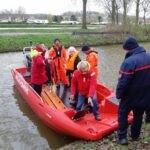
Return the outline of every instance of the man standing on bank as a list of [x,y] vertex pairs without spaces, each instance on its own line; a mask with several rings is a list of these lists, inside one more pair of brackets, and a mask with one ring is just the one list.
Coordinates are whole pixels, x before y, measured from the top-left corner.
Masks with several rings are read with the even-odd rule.
[[119,100],[118,121],[119,126],[118,131],[118,138],[117,143],[122,144],[127,144],[128,142],[127,137],[128,119],[128,115],[132,110],[133,112],[133,117],[134,115],[133,121],[131,127],[131,137],[133,141],[139,139],[142,122],[143,115],[145,110],[149,110],[150,108],[150,54],[146,53],[146,50],[142,47],[138,45],[137,40],[133,37],[128,37],[126,41],[123,44],[123,48],[126,52],[126,55],[120,69],[120,78],[119,76],[116,92],[116,96]]

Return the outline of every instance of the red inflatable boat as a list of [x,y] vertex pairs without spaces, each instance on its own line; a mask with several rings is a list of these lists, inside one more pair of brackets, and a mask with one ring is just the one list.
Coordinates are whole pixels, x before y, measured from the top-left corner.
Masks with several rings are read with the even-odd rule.
[[[117,99],[115,98],[115,94],[109,89],[103,85],[99,83],[97,85],[97,97],[99,105],[99,111],[102,118],[102,120],[100,121],[96,121],[92,113],[86,113],[83,115],[79,116],[76,118],[74,117],[78,114],[77,113],[74,109],[70,107],[69,102],[69,89],[65,90],[62,86],[58,92],[57,90],[57,95],[47,86],[43,86],[41,97],[35,92],[31,86],[30,81],[30,76],[24,76],[27,70],[26,68],[21,68],[17,69],[13,69],[11,70],[14,81],[18,89],[21,93],[24,99],[25,99],[32,109],[41,119],[46,125],[58,133],[67,135],[87,140],[97,140],[110,133],[117,129],[118,125],[117,119],[118,103]],[[130,124],[132,120],[132,115],[129,115],[129,116],[128,120]]]

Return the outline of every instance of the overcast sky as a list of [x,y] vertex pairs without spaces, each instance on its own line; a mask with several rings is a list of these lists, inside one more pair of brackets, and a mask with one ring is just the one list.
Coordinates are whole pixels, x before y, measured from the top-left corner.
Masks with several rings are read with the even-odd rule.
[[[45,13],[55,15],[53,14],[59,15],[63,13],[63,12],[70,11],[81,11],[82,9],[82,0],[1,0],[0,7],[0,11],[7,9],[8,10],[12,9],[13,10],[18,10],[16,9],[20,6],[25,8],[26,13]],[[102,8],[93,2],[93,0],[88,0],[87,10],[92,11],[94,11],[103,12]]]

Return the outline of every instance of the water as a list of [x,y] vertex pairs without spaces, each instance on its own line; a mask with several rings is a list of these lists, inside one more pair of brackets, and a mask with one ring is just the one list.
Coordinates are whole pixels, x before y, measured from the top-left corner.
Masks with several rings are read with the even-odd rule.
[[[8,53],[0,54],[0,67],[1,65],[0,74],[0,150],[43,150],[56,149],[76,140],[76,139],[61,135],[54,132],[45,125],[31,109],[28,105],[24,100],[19,92],[14,85],[10,70],[11,67],[19,67],[23,66],[23,57],[21,52],[17,53]],[[122,49],[120,45],[116,46],[110,46],[98,47],[94,48],[99,51],[99,61],[100,59],[99,67],[100,73],[99,80],[104,84],[111,88],[111,89],[115,90],[116,85],[118,76],[118,71],[121,63],[124,57],[125,52]],[[149,46],[149,53],[150,51],[150,43],[143,43],[144,47],[148,49]]]

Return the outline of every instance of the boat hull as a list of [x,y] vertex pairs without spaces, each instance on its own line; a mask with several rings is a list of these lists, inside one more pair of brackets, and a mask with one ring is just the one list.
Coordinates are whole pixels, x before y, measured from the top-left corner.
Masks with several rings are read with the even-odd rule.
[[[117,113],[118,109],[118,103],[113,92],[99,83],[97,86],[97,95],[99,103],[99,111],[101,115],[102,119],[102,121],[96,121],[91,113],[86,115],[80,119],[78,120],[72,120],[73,116],[77,113],[74,109],[70,108],[68,108],[61,110],[56,109],[52,108],[44,102],[42,98],[34,91],[30,84],[30,78],[28,79],[24,78],[23,75],[26,71],[26,68],[20,68],[18,69],[13,69],[11,70],[14,81],[16,86],[25,100],[30,106],[32,109],[41,119],[46,125],[55,131],[60,134],[63,134],[87,140],[97,140],[108,134],[109,134],[118,128],[118,117]],[[129,123],[131,123],[133,116],[131,115],[130,114],[128,119]],[[107,95],[106,97],[103,95]]]

